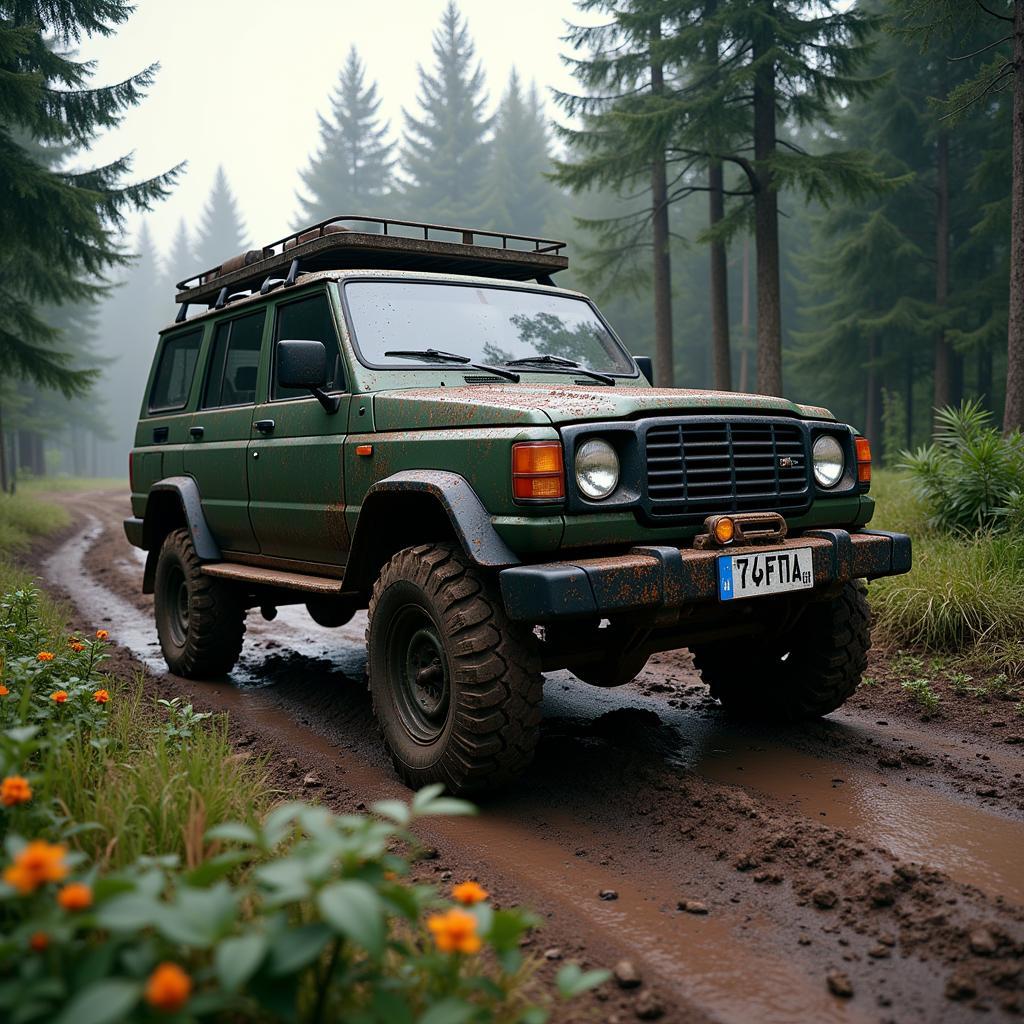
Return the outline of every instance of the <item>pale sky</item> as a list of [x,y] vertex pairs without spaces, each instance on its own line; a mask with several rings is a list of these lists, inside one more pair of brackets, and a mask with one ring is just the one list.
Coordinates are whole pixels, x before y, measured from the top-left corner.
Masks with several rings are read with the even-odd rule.
[[[325,111],[349,46],[355,44],[383,101],[381,110],[396,137],[403,129],[402,107],[416,111],[417,63],[432,64],[431,39],[447,0],[291,0],[138,0],[136,13],[113,37],[84,40],[80,55],[98,60],[95,85],[116,82],[155,60],[162,66],[146,100],[128,115],[120,128],[96,144],[91,157],[99,162],[135,150],[135,177],[146,177],[185,159],[189,168],[171,197],[147,216],[158,245],[165,252],[180,217],[196,223],[219,163],[223,165],[246,218],[252,244],[262,245],[287,233],[296,210],[297,173],[318,144],[317,111]],[[484,67],[492,106],[500,97],[514,64],[525,81],[572,91],[574,82],[560,59],[565,20],[580,20],[571,0],[458,0]]]

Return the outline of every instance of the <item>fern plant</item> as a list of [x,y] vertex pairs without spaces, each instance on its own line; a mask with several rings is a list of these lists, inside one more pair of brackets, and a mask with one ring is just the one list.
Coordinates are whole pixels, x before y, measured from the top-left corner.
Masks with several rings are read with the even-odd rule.
[[1024,534],[1024,437],[1019,430],[1004,437],[993,424],[991,415],[977,400],[963,402],[959,408],[948,407],[937,411],[933,443],[902,454],[903,466],[911,472],[918,492],[928,510],[930,526],[948,533],[1005,532]]

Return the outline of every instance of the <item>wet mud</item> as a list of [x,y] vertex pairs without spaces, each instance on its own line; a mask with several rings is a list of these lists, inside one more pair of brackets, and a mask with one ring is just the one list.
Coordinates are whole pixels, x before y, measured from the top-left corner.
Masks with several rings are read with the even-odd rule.
[[[1024,819],[1020,748],[880,717],[877,708],[844,710],[805,729],[735,726],[721,715],[683,653],[656,657],[633,685],[613,690],[591,689],[564,671],[546,677],[543,734],[535,763],[517,787],[487,800],[478,818],[431,823],[424,839],[435,848],[417,870],[436,881],[479,876],[504,903],[523,903],[539,911],[547,923],[531,944],[546,972],[566,958],[608,968],[623,957],[633,961],[644,983],[627,991],[612,982],[556,1020],[632,1020],[654,1008],[665,1021],[960,1021],[987,1014],[1014,1020],[1024,1008]],[[229,711],[238,746],[269,753],[275,785],[350,810],[384,796],[406,794],[393,775],[375,728],[365,687],[364,616],[334,631],[314,625],[301,606],[283,609],[272,623],[251,612],[242,660],[230,679],[188,683],[167,674],[155,640],[150,600],[139,593],[142,562],[119,533],[127,502],[121,495],[100,493],[68,497],[81,528],[48,557],[42,570],[49,585],[69,598],[87,624],[109,627],[125,663],[142,663],[155,690],[189,694],[199,706]]]

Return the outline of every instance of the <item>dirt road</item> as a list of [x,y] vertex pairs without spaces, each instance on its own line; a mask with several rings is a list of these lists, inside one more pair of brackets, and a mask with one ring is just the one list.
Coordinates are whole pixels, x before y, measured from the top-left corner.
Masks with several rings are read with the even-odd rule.
[[[737,726],[724,720],[683,653],[656,658],[633,685],[611,691],[592,689],[564,671],[547,676],[543,733],[536,762],[516,790],[487,801],[479,818],[439,823],[426,836],[437,852],[420,870],[442,882],[477,876],[504,903],[526,903],[547,919],[533,946],[549,969],[565,958],[607,967],[630,959],[643,983],[627,990],[612,982],[559,1020],[782,1022],[971,1021],[985,1011],[1009,1020],[1024,1012],[1024,746],[1009,728],[996,737],[949,722],[923,723],[863,700],[815,725],[789,730]],[[230,711],[238,745],[269,752],[279,786],[351,811],[386,795],[402,795],[374,729],[365,687],[364,617],[337,631],[317,627],[300,608],[284,609],[271,624],[251,612],[243,658],[232,679],[193,683],[167,675],[158,651],[148,599],[139,594],[142,562],[120,533],[126,495],[96,492],[68,497],[81,528],[44,563],[44,579],[73,602],[83,626],[106,626],[128,659],[143,663],[156,689],[191,694],[198,707]]]

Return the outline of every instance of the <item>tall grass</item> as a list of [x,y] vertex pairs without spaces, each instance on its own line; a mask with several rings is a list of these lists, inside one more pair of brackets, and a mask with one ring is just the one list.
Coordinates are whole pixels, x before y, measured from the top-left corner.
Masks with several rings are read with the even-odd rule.
[[20,553],[26,550],[35,539],[50,534],[67,526],[71,518],[66,509],[50,502],[38,500],[25,492],[14,495],[0,494],[0,554]]

